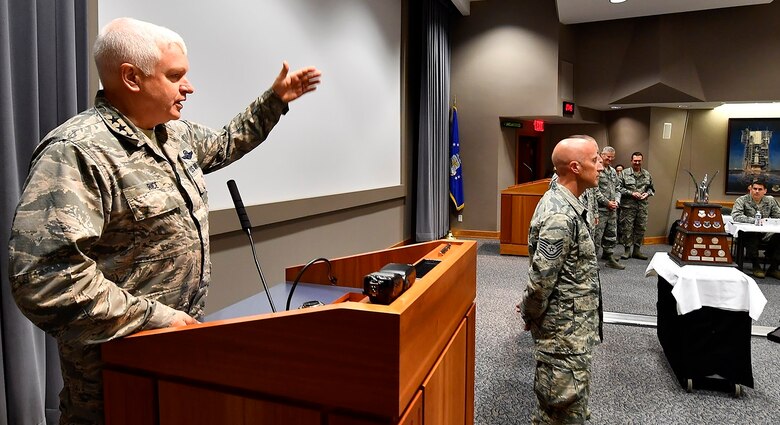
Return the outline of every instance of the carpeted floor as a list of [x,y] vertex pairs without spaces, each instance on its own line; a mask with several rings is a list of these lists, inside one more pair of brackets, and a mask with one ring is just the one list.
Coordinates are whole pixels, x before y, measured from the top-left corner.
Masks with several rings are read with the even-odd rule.
[[[698,390],[688,393],[678,385],[658,341],[655,328],[606,324],[604,328],[605,342],[595,349],[590,406],[592,411],[591,424],[780,424],[780,345],[758,337],[751,338],[754,389],[743,387],[743,396],[738,399],[725,392]],[[522,321],[513,308],[519,300],[527,278],[528,258],[498,255],[499,241],[479,241],[478,250],[475,424],[483,425],[527,424],[536,402],[533,393],[533,343],[529,333],[522,330]],[[648,261],[622,260],[627,266],[626,270],[601,269],[605,311],[655,315],[657,293],[655,278],[644,278],[644,272]],[[780,313],[780,282],[773,279],[757,281],[769,302],[757,324],[777,327]],[[658,251],[668,251],[668,245],[643,247],[648,255]]]

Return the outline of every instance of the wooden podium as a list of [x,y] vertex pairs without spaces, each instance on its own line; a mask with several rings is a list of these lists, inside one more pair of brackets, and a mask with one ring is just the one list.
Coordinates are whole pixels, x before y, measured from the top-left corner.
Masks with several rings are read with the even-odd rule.
[[[414,264],[423,259],[442,260],[390,305],[369,304],[364,295],[352,292],[324,306],[143,332],[103,344],[106,424],[247,424],[376,425],[380,424],[429,425],[473,424],[476,269],[476,242],[454,240],[423,243],[332,260],[332,271],[340,286],[362,288],[363,277],[389,263]],[[327,266],[317,262],[304,273],[305,282],[327,285]],[[299,272],[300,266],[285,269],[289,280]]]
[[506,254],[528,256],[528,239],[531,219],[538,203],[544,193],[549,189],[550,178],[511,186],[501,192],[501,216],[500,239],[500,254]]

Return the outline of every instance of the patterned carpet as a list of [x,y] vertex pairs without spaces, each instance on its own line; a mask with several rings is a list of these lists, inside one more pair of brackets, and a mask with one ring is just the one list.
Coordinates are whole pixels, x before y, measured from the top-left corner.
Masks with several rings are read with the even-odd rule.
[[[677,383],[658,341],[656,329],[609,324],[604,326],[605,342],[595,349],[590,406],[592,411],[591,424],[765,424],[780,423],[780,410],[777,403],[780,398],[780,345],[758,337],[751,338],[752,363],[755,389],[743,387],[743,397],[736,398],[725,392],[698,390],[688,393]],[[536,402],[533,392],[533,343],[529,333],[522,330],[522,321],[513,308],[519,300],[527,278],[528,258],[499,255],[499,242],[479,240],[478,251],[477,330],[476,339],[476,390],[475,423],[482,425],[527,424]],[[655,277],[645,278],[644,273],[648,261],[622,260],[627,266],[626,270],[601,269],[605,311],[655,315],[657,293]],[[777,327],[780,313],[780,282],[773,279],[757,281],[769,302],[757,324]],[[645,246],[642,251],[649,255],[658,251],[668,251],[669,245]]]

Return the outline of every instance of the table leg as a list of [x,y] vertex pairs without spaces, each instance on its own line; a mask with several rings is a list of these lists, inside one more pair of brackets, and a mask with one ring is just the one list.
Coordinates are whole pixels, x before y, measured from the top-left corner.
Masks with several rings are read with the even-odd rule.
[[743,237],[740,235],[744,232],[738,230],[736,239],[737,259],[737,265],[739,270],[743,271],[744,254]]

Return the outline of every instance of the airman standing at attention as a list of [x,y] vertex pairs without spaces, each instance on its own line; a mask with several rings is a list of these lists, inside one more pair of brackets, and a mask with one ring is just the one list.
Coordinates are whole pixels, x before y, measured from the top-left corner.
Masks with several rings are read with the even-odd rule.
[[525,323],[525,329],[530,330],[535,343],[536,372],[533,386],[539,407],[531,419],[531,423],[584,423],[590,416],[588,405],[592,349],[601,340],[601,294],[595,248],[589,227],[586,208],[578,198],[586,189],[596,187],[602,166],[597,143],[591,139],[572,137],[558,143],[552,152],[552,160],[558,174],[558,182],[543,195],[532,217],[529,238],[529,252],[530,264],[527,283],[522,300],[517,307]]

